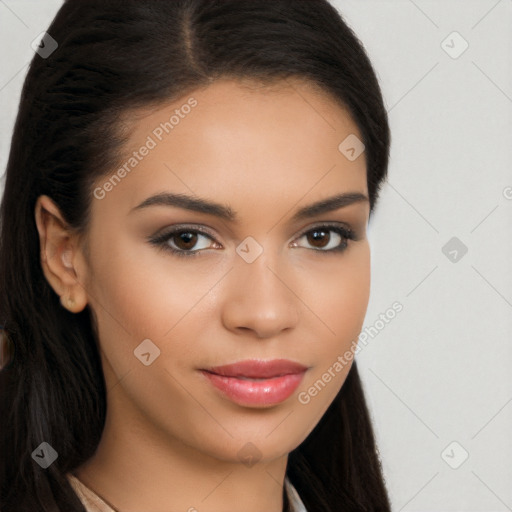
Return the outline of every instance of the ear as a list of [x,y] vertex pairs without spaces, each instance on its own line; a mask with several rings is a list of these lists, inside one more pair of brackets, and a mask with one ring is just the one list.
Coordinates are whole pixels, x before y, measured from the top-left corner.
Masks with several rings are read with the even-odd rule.
[[87,304],[87,296],[86,291],[80,280],[75,268],[78,255],[80,248],[77,236],[65,222],[58,208],[52,200],[46,195],[42,195],[37,198],[35,209],[35,219],[39,235],[41,255],[41,263],[44,275],[54,290],[61,298],[61,304],[70,311],[76,313],[84,309]]

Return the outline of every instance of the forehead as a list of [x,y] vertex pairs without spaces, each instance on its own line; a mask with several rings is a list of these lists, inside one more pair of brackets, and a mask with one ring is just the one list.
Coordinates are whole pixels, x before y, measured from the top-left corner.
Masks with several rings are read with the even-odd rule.
[[[140,110],[127,116],[125,122],[130,136],[124,148],[124,178],[116,183],[107,197],[125,203],[123,207],[126,212],[152,193],[167,191],[181,191],[225,200],[233,205],[239,197],[241,205],[264,200],[273,205],[288,200],[295,202],[307,194],[322,194],[322,190],[367,192],[365,153],[351,162],[338,148],[348,136],[361,138],[358,128],[348,112],[328,94],[304,81],[287,79],[268,86],[249,81],[222,79],[208,86],[191,92],[178,99],[149,110]],[[105,183],[108,176],[99,183]]]

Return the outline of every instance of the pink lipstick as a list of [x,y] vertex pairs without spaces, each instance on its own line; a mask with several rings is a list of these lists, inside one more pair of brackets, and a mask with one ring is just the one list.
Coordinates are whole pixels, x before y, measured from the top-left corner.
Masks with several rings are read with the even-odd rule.
[[200,370],[208,379],[211,384],[231,400],[241,405],[273,405],[284,401],[292,394],[301,382],[307,367],[293,361],[282,359],[272,360],[247,360],[227,365]]

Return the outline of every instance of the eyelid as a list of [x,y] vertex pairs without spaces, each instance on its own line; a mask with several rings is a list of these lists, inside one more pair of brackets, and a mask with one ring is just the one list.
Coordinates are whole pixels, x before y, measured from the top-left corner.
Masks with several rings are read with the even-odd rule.
[[348,231],[353,231],[350,225],[344,222],[336,221],[319,221],[311,224],[301,229],[299,236],[301,236],[306,233],[316,228],[325,227],[338,227],[343,228]]
[[216,240],[216,236],[210,228],[203,225],[195,224],[177,224],[175,225],[169,226],[159,231],[154,235],[151,236],[150,239],[156,239],[163,238],[171,234],[182,231],[186,231],[188,230],[197,232],[211,238],[214,242],[221,243]]

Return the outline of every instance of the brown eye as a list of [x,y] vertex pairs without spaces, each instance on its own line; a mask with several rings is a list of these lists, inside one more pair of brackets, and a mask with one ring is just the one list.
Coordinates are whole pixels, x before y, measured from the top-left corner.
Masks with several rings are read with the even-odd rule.
[[189,231],[182,231],[172,234],[171,238],[178,249],[189,250],[193,248],[196,245],[198,237],[196,233]]
[[212,248],[217,249],[222,247],[216,242],[212,235],[205,232],[201,229],[194,229],[181,226],[181,229],[173,229],[148,239],[150,243],[161,249],[169,251],[178,256],[195,256],[201,253],[203,249],[208,249]]
[[316,230],[310,231],[307,235],[307,239],[309,243],[315,247],[319,248],[323,248],[328,244],[330,240],[330,236],[328,230],[320,230],[314,229]]
[[319,252],[331,253],[344,251],[348,246],[348,240],[357,240],[355,233],[351,229],[336,225],[324,225],[316,227],[305,232],[303,234],[299,239],[306,239],[308,246],[299,246],[301,247],[310,248]]

